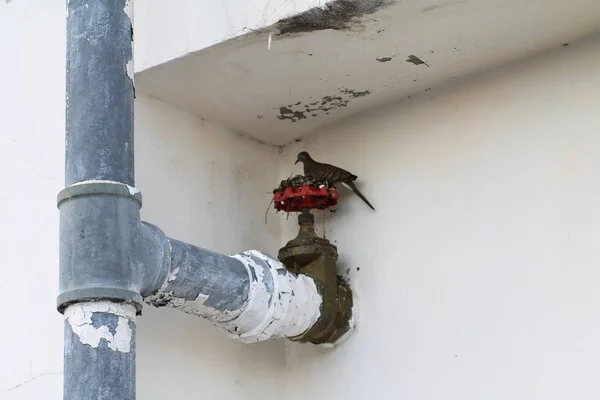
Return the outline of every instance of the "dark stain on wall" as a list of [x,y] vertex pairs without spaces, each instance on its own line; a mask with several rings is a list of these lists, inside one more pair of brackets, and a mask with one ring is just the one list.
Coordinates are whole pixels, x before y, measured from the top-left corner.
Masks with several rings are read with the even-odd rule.
[[300,102],[274,108],[279,111],[277,118],[281,120],[289,120],[293,123],[309,117],[317,117],[321,115],[328,115],[335,109],[346,107],[351,100],[366,96],[372,93],[370,90],[359,91],[354,89],[338,88],[340,94],[325,96],[318,100],[304,104]]
[[426,62],[422,60],[418,57],[414,55],[409,55],[407,60],[405,61],[412,63],[416,65],[420,65],[425,64],[428,68],[429,66]]
[[297,122],[297,121],[302,119],[306,119],[306,116],[304,112],[300,111],[295,111],[291,108],[289,108],[293,106],[291,105],[287,107],[283,106],[279,108],[279,114],[278,118],[282,120],[287,119],[291,120],[293,122]]
[[351,89],[340,88],[340,93],[348,95],[352,97],[352,98],[356,98],[363,97],[370,94],[372,92],[368,90],[362,91],[358,91]]
[[433,11],[439,9],[451,6],[456,5],[467,2],[469,0],[456,0],[454,1],[450,1],[445,3],[439,4],[434,4],[426,7],[422,9],[422,12],[425,13]]
[[389,6],[395,2],[394,0],[335,0],[328,3],[322,8],[316,7],[288,18],[278,21],[276,25],[279,31],[279,35],[316,31],[329,29],[340,30],[348,29],[360,23],[360,18],[366,15],[372,14],[381,9]]

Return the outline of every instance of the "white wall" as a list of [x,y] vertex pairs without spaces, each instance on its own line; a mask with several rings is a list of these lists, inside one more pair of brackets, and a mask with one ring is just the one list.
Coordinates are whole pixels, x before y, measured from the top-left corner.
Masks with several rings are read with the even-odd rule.
[[[344,167],[359,175],[359,186],[378,211],[373,212],[356,197],[343,197],[339,211],[327,221],[328,238],[338,245],[342,270],[349,268],[358,298],[359,328],[349,341],[333,351],[288,344],[286,400],[365,399],[595,399],[600,397],[600,285],[600,233],[600,43],[596,40],[581,46],[572,46],[526,63],[520,63],[396,105],[332,126],[287,149],[281,175],[289,175],[297,151],[307,149],[317,159]],[[292,237],[297,228],[289,220],[284,238]]]
[[[264,215],[272,196],[271,191],[278,176],[277,150],[243,138],[230,131],[209,124],[158,100],[139,93],[136,103],[136,185],[143,193],[142,218],[159,226],[169,236],[213,250],[229,254],[251,249],[258,249],[276,254],[280,236],[280,221],[271,215],[266,226]],[[213,399],[243,399],[254,400],[271,399],[284,380],[285,355],[283,341],[275,341],[246,345],[233,341],[206,321],[168,309],[155,309],[146,305],[142,317],[138,318],[138,362],[137,366],[138,398],[146,400],[171,398],[181,400],[202,398]]]
[[56,196],[64,184],[64,140],[65,44],[64,3],[52,1],[1,1],[0,6],[0,173],[3,182],[0,192],[0,288],[2,295],[0,342],[0,400],[32,399],[39,398],[57,400],[61,398],[62,373],[62,319],[55,308],[58,285],[58,211],[56,207]]
[[[138,324],[138,391],[140,399],[176,398],[321,400],[326,399],[469,398],[594,399],[600,395],[600,351],[599,282],[600,196],[600,112],[599,44],[568,47],[531,62],[515,65],[409,101],[333,126],[286,150],[283,156],[138,93],[136,137],[137,185],[144,194],[143,216],[177,238],[226,253],[255,248],[273,253],[296,233],[295,221],[271,215],[267,226],[263,219],[272,185],[292,171],[295,152],[307,148],[315,157],[343,166],[359,175],[361,188],[377,209],[374,213],[352,196],[343,198],[339,211],[327,221],[328,237],[339,246],[341,270],[349,269],[358,298],[359,329],[349,341],[334,351],[278,342],[247,346],[230,341],[204,321],[168,310],[146,309]],[[64,2],[15,1],[0,3],[0,108],[0,162],[4,186],[0,194],[2,319],[0,340],[0,400],[62,398],[62,317],[54,310],[58,286],[58,213],[55,196],[64,185]]]
[[277,251],[280,235],[280,224],[278,219],[271,216],[265,225],[265,214],[272,197],[272,188],[278,184],[278,152],[275,148],[259,144],[224,128],[206,122],[157,99],[138,92],[136,103],[136,186],[142,191],[143,199],[142,218],[159,226],[169,236],[221,252],[230,254],[252,248],[261,248],[265,251]]

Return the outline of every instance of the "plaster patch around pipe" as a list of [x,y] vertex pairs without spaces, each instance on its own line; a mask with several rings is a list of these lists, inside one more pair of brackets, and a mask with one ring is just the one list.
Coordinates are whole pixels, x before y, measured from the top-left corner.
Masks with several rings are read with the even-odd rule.
[[356,321],[355,306],[352,310],[352,315],[348,321],[349,327],[348,331],[343,334],[335,343],[323,343],[316,345],[320,347],[329,349],[338,346],[347,341],[354,331],[356,327]]
[[[127,353],[131,350],[132,334],[132,330],[128,323],[135,322],[136,309],[133,305],[122,303],[116,303],[105,301],[99,302],[94,302],[78,303],[70,305],[64,310],[64,318],[69,324],[72,330],[79,339],[82,344],[87,344],[94,348],[98,347],[102,338],[106,341],[109,348],[115,351]],[[117,326],[113,335],[108,326],[104,325],[95,328],[92,319],[94,313],[100,313],[111,314],[117,317]]]

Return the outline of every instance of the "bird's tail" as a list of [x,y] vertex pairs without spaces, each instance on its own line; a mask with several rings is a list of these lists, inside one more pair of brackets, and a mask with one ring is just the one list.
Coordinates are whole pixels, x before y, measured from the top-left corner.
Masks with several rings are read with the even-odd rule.
[[359,197],[373,210],[375,210],[374,208],[365,197],[358,189],[352,181],[343,182],[346,184],[350,187],[355,194]]

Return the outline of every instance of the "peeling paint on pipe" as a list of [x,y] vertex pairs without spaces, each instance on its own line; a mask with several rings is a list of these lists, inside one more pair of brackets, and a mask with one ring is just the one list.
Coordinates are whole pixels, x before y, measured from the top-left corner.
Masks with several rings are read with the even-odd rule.
[[302,275],[298,276],[287,271],[283,264],[263,253],[252,250],[233,257],[242,262],[252,276],[256,276],[256,280],[252,282],[248,300],[244,310],[239,317],[221,326],[230,333],[232,337],[244,342],[253,342],[276,338],[294,337],[303,334],[315,324],[319,318],[322,299],[312,278]]
[[[135,316],[141,307],[142,297],[139,290],[143,283],[144,264],[139,260],[137,251],[151,246],[155,231],[140,223],[141,196],[135,188],[134,157],[134,112],[132,4],[130,0],[108,0],[104,1],[68,0],[66,18],[66,57],[65,188],[58,196],[60,215],[60,264],[58,308],[64,315],[64,359],[63,400],[135,400]],[[157,247],[146,256],[160,255],[161,249]]]
[[70,305],[65,310],[64,339],[65,337],[64,380],[63,399],[68,400],[95,399],[106,400],[135,400],[135,319],[136,309],[131,304],[103,302],[87,302]]
[[247,343],[262,341],[267,339],[293,337],[303,334],[315,324],[319,318],[322,299],[313,280],[305,275],[298,276],[287,271],[279,261],[263,253],[253,250],[232,256],[222,255],[177,241],[170,239],[172,251],[170,270],[160,289],[144,298],[146,303],[159,307],[169,307],[208,319],[235,339]]
[[[136,312],[136,308],[132,305],[121,303],[114,303],[107,301],[80,303],[69,305],[65,310],[64,317],[73,332],[79,339],[82,344],[90,346],[97,349],[103,339],[109,348],[114,351],[127,353],[131,351],[133,336],[133,331],[129,325],[134,322]],[[117,318],[117,323],[113,333],[108,325],[98,325],[93,319],[95,313],[103,313],[112,315]]]
[[311,278],[289,274],[279,262],[259,252],[248,252],[232,257],[212,252],[166,237],[159,228],[140,220],[141,194],[135,187],[134,158],[134,108],[132,0],[109,0],[103,1],[69,0],[67,4],[65,187],[57,196],[60,215],[60,264],[58,310],[64,314],[64,400],[135,400],[135,315],[141,313],[143,299],[156,306],[167,306],[207,318],[236,338],[245,342],[301,335],[318,320],[322,301]]
[[69,0],[67,7],[66,92],[66,157],[67,161],[65,179],[67,186],[77,182],[92,180],[109,180],[134,186],[133,116],[134,98],[132,77],[128,74],[128,65],[133,59],[131,6],[130,1],[122,0],[96,1]]

